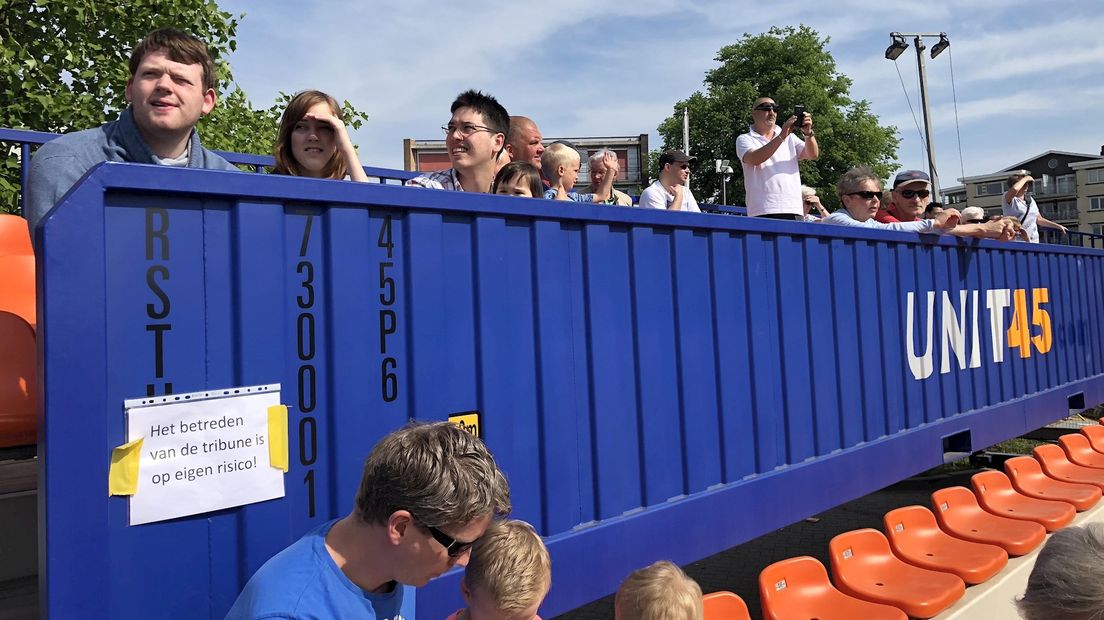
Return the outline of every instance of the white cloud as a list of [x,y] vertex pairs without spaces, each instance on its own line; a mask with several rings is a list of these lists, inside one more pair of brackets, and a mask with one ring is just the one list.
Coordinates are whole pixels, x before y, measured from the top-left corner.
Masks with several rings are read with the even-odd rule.
[[[953,59],[965,165],[954,165],[972,175],[987,172],[1061,144],[1065,150],[1097,150],[1104,123],[1089,111],[1100,95],[1089,87],[1104,78],[1104,44],[1098,42],[1104,18],[1075,0],[1059,0],[1042,9],[1026,0],[975,0],[967,5],[949,0],[847,0],[831,3],[784,0],[768,4],[711,0],[671,3],[665,0],[445,3],[422,0],[361,3],[273,1],[258,5],[240,0],[223,0],[223,10],[250,12],[239,25],[238,50],[231,58],[237,79],[258,105],[267,105],[276,92],[315,87],[349,100],[372,117],[355,136],[366,164],[401,167],[401,139],[436,137],[454,95],[472,86],[495,94],[512,112],[534,117],[546,135],[564,136],[652,134],[652,144],[658,147],[657,125],[671,112],[674,103],[700,89],[705,72],[716,66],[714,55],[723,46],[776,25],[808,24],[827,37],[840,71],[853,79],[853,97],[869,99],[873,112],[901,129],[900,162],[907,167],[924,166],[920,142],[893,63],[882,58],[891,31],[949,32],[952,52],[927,63],[936,143],[942,162],[957,158],[949,62]],[[917,108],[915,57],[909,51],[897,62]],[[1039,130],[1049,109],[1061,120]],[[1076,108],[1085,121],[1071,124],[1068,116]]]

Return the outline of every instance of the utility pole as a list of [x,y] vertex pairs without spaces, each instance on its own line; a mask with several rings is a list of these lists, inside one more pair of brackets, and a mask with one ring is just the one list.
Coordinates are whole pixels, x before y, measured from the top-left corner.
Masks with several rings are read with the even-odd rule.
[[938,38],[939,42],[934,45],[931,50],[931,55],[933,59],[950,46],[946,32],[934,33],[908,33],[890,32],[892,42],[885,52],[885,58],[895,61],[908,46],[904,37],[913,37],[913,43],[916,49],[922,111],[924,120],[924,135],[933,199],[939,200],[940,190],[936,167],[929,106],[927,94],[926,71],[923,52],[926,48],[923,38]]
[[683,110],[683,151],[688,157],[690,154],[689,131],[689,119],[688,106],[684,105]]

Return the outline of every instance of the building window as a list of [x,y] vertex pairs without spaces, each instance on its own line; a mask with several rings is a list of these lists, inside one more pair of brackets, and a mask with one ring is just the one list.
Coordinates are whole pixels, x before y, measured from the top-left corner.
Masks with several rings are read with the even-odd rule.
[[977,185],[977,196],[979,197],[1003,194],[1007,190],[1006,186],[1006,182],[1002,181],[996,182],[982,183]]
[[1097,196],[1089,198],[1089,211],[1097,211],[1104,210],[1104,196]]
[[1097,235],[1104,235],[1104,223],[1097,223],[1091,225],[1091,230],[1092,234]]
[[1076,182],[1074,174],[1069,174],[1055,177],[1056,185],[1056,194],[1076,194]]
[[1104,183],[1104,168],[1099,168],[1095,169],[1091,169],[1087,170],[1087,183]]

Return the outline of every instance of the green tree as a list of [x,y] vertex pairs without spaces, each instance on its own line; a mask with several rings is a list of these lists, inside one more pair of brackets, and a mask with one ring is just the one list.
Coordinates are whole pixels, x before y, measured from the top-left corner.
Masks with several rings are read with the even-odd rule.
[[[159,27],[172,26],[192,33],[207,43],[216,66],[219,101],[214,111],[199,123],[205,146],[216,149],[252,153],[270,153],[277,129],[279,116],[289,96],[282,94],[272,108],[255,110],[244,92],[236,86],[226,57],[236,49],[236,30],[241,16],[222,11],[214,0],[0,0],[0,103],[0,126],[58,133],[90,128],[114,118],[126,106],[124,90],[129,75],[128,62],[130,52],[146,33]],[[19,162],[13,145],[2,144],[0,154],[0,210],[17,213],[19,196]],[[345,113],[348,125],[356,129],[366,117],[346,102]]]
[[803,104],[812,115],[820,152],[818,160],[800,162],[803,184],[815,187],[829,210],[839,206],[833,186],[843,172],[856,165],[869,165],[884,179],[894,167],[898,142],[895,126],[880,126],[867,101],[850,99],[851,80],[837,71],[834,59],[826,49],[829,39],[821,39],[816,31],[804,25],[799,27],[773,28],[761,35],[746,34],[739,42],[721,48],[716,57],[720,66],[708,72],[704,81],[705,92],[696,92],[675,104],[673,112],[658,128],[664,142],[664,149],[682,147],[682,107],[688,107],[690,116],[690,141],[692,153],[698,160],[692,171],[691,188],[700,199],[721,201],[720,175],[715,172],[714,159],[729,159],[735,171],[727,189],[729,204],[743,204],[744,182],[735,146],[737,136],[747,131],[751,122],[751,105],[758,96],[770,96],[781,106],[780,121],[788,117],[796,105]]

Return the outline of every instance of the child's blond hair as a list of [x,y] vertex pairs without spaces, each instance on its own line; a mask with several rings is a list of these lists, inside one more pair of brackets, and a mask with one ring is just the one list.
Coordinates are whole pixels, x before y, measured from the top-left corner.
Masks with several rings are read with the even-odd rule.
[[668,561],[659,561],[645,568],[639,569],[630,574],[621,585],[616,595],[615,603],[618,620],[702,620],[704,613],[701,587],[676,565]]
[[561,176],[558,172],[559,165],[566,167],[582,163],[578,151],[562,143],[557,142],[550,145],[545,149],[541,157],[541,166],[543,175],[552,185],[556,185]]
[[551,584],[551,563],[549,554],[542,540],[530,524],[519,520],[504,520],[492,526],[475,544],[465,572],[464,580],[469,593],[478,592],[494,601],[497,610],[503,612],[514,612],[526,609],[543,600]]

